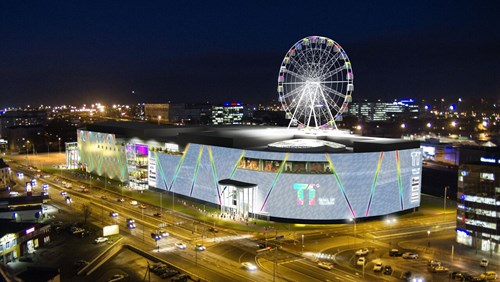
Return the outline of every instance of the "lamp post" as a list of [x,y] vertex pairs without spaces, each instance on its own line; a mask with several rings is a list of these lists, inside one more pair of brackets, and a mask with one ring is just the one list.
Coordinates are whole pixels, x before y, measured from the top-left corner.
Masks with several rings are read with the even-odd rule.
[[430,241],[429,237],[431,232],[430,230],[427,230],[428,240],[428,247],[430,247]]
[[61,153],[61,139],[59,136],[58,141],[59,153]]
[[446,213],[446,202],[447,194],[447,190],[449,187],[450,186],[445,186],[444,189],[444,199],[443,212]]
[[357,232],[356,228],[357,230],[356,225],[356,219],[354,218],[350,218],[349,220],[354,223],[353,230],[354,236],[356,239],[356,230]]

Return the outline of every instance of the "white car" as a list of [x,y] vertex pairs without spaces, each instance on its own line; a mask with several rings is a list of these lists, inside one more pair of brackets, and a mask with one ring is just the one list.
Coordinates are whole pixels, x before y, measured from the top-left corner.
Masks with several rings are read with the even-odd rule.
[[207,249],[206,248],[204,245],[198,243],[198,244],[195,245],[195,250],[199,251],[203,251]]
[[329,270],[333,269],[333,264],[328,262],[319,262],[318,265],[319,267],[324,269]]
[[129,203],[133,206],[137,206],[138,204],[138,202],[134,200]]
[[175,245],[177,248],[182,249],[186,249],[186,245],[184,243],[180,242],[176,242]]
[[370,251],[366,248],[364,248],[357,250],[355,253],[355,255],[359,256],[363,256],[368,254],[369,252]]
[[356,264],[359,266],[364,266],[366,262],[366,258],[364,257],[359,257]]
[[483,267],[488,267],[489,263],[488,259],[483,258],[480,263],[480,266]]
[[250,262],[244,262],[240,264],[242,265],[242,267],[248,270],[253,271],[257,269],[257,266],[253,264]]
[[106,237],[97,237],[99,238],[95,239],[95,243],[102,243],[108,241],[108,238]]
[[374,266],[373,269],[374,272],[381,272],[383,269],[383,265],[381,261],[377,261]]
[[418,254],[413,253],[409,252],[404,252],[406,253],[403,253],[402,257],[405,259],[418,259],[419,255],[418,257]]

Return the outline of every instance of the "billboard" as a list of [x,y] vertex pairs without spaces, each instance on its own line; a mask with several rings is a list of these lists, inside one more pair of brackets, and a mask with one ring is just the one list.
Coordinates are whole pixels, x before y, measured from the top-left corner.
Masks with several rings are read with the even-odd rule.
[[244,150],[204,145],[190,144],[182,156],[155,153],[150,161],[156,164],[156,180],[150,182],[155,187],[216,204],[226,203],[225,199],[238,191],[218,184],[218,180],[229,179],[255,184],[251,191],[245,191],[247,199],[251,199],[252,203],[236,203],[236,201],[245,201],[245,197],[241,198],[234,197],[235,207],[252,207],[247,212],[264,214],[274,217],[307,220],[338,220],[354,218],[378,216],[415,208],[420,205],[422,152],[420,148],[393,151],[360,153],[288,153]]
[[103,229],[103,236],[107,236],[119,234],[119,226],[117,225],[111,225],[107,226],[104,226]]

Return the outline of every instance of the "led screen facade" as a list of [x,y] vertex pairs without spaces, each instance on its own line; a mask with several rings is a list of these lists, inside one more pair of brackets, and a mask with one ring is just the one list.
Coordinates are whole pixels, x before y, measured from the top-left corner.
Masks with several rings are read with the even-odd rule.
[[422,152],[420,148],[395,151],[360,153],[332,153],[318,154],[253,151],[196,144],[189,144],[181,156],[149,151],[149,170],[153,169],[155,177],[148,180],[151,186],[216,204],[226,203],[225,198],[234,196],[226,191],[236,191],[217,183],[224,178],[255,184],[252,193],[251,213],[264,214],[277,218],[305,220],[337,220],[384,215],[414,208],[420,206]]

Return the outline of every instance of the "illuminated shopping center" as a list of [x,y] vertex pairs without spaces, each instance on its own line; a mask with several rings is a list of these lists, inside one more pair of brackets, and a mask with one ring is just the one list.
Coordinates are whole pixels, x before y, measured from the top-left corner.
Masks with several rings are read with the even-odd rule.
[[311,222],[331,222],[341,220],[385,215],[419,207],[420,201],[422,163],[419,142],[404,140],[363,137],[331,130],[307,132],[303,130],[274,127],[229,126],[193,127],[158,126],[153,124],[125,122],[107,122],[89,125],[84,129],[78,130],[78,146],[80,161],[87,171],[126,183],[132,189],[147,189],[154,188],[174,193],[176,197],[185,197],[246,216],[265,218],[278,221]]

